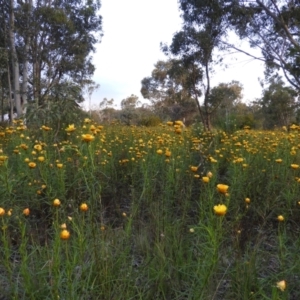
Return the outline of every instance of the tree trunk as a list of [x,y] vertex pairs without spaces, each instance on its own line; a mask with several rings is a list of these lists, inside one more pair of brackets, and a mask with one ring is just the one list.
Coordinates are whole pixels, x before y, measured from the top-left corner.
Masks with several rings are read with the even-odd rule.
[[17,116],[19,117],[23,114],[21,103],[20,86],[19,79],[20,75],[19,68],[19,64],[15,46],[14,22],[14,0],[10,0],[10,23],[9,30],[10,48],[12,57],[13,89],[14,98],[14,102],[17,112]]
[[[22,99],[22,113],[25,114],[26,114],[27,108],[27,101],[28,103],[27,96],[28,77],[28,55],[31,38],[30,39],[29,33],[25,39],[25,50],[24,57],[23,76],[22,87],[21,91]],[[29,0],[30,10],[29,8],[29,13],[31,13],[32,7],[32,0]]]

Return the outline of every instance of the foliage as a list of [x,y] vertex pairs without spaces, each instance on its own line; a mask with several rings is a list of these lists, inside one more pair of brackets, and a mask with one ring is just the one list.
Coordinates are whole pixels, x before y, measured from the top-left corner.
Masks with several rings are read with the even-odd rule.
[[39,298],[130,299],[296,299],[300,297],[297,278],[300,268],[298,256],[300,223],[299,187],[299,126],[291,126],[288,132],[284,130],[270,131],[240,130],[230,134],[223,132],[206,132],[198,125],[178,131],[180,122],[163,124],[157,127],[113,126],[104,127],[86,118],[75,126],[68,124],[57,136],[57,141],[53,143],[55,133],[46,122],[43,126],[39,137],[21,121],[15,121],[13,126],[0,130],[1,153],[0,158],[0,219],[1,223],[0,250],[2,259],[0,277],[1,295],[9,299]]
[[[254,1],[235,1],[229,11],[228,19],[230,24],[241,38],[248,40],[251,47],[260,49],[263,56],[262,60],[266,62],[267,73],[271,74],[279,69],[283,71],[284,76],[293,87],[300,90],[300,79],[299,58],[300,51],[299,34],[300,8],[296,1],[284,0],[286,1],[263,1],[258,0]],[[247,55],[254,56],[244,51]]]
[[290,87],[285,86],[284,83],[280,77],[275,76],[270,79],[270,83],[268,87],[264,89],[262,99],[258,102],[261,106],[261,109],[265,118],[265,122],[264,127],[270,129],[276,126],[287,126],[292,123],[295,119],[295,114],[298,109],[299,111],[299,104],[296,99],[297,95],[296,91]]
[[[224,9],[221,1],[191,1],[183,0],[179,2],[183,20],[183,27],[181,31],[176,33],[173,37],[172,44],[168,47],[164,47],[165,52],[177,56],[183,63],[184,67],[191,71],[187,81],[190,94],[196,103],[200,115],[205,128],[210,131],[211,123],[211,117],[217,107],[211,108],[210,104],[211,88],[211,76],[214,65],[218,64],[222,62],[222,58],[216,55],[216,50],[222,47],[220,40],[222,36],[226,34],[227,27]],[[203,105],[200,105],[199,97],[204,94]]]
[[155,68],[152,72],[151,77],[147,77],[142,80],[142,85],[141,92],[144,98],[150,100],[154,111],[163,119],[169,119],[173,120],[182,119],[186,120],[192,118],[197,107],[194,100],[191,98],[191,94],[189,88],[189,83],[191,70],[190,70],[179,60],[171,59],[167,61],[159,61],[155,64]]
[[[51,93],[66,81],[71,81],[83,90],[86,85],[91,85],[90,77],[94,74],[94,66],[90,55],[95,49],[95,44],[101,39],[102,25],[102,20],[99,14],[100,0],[78,1],[56,1],[49,3],[42,1],[16,1],[12,0],[6,2],[3,6],[4,11],[3,26],[1,33],[1,43],[5,44],[6,50],[10,53],[9,64],[12,71],[15,103],[18,115],[23,114],[22,101],[26,108],[27,99],[40,105],[49,100]],[[20,82],[20,88],[15,85]]]
[[77,103],[81,96],[81,89],[77,86],[69,82],[66,82],[62,85],[56,86],[56,88],[52,90],[52,92],[47,99],[42,105],[37,106],[36,103],[31,103],[28,105],[27,118],[27,125],[32,128],[41,128],[45,123],[49,125],[52,130],[57,134],[61,132],[61,129],[69,124],[77,123],[85,114],[80,108]]

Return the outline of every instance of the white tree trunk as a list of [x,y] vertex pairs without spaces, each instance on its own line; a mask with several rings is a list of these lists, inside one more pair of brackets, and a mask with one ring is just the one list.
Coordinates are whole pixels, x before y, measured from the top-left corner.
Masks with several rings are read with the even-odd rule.
[[10,21],[9,32],[10,46],[12,58],[13,87],[14,99],[14,104],[16,108],[17,112],[17,116],[19,117],[22,115],[23,111],[22,112],[21,97],[20,84],[19,80],[20,75],[19,68],[19,64],[15,46],[14,22],[14,0],[10,0],[11,7],[9,8],[11,9],[10,14]]

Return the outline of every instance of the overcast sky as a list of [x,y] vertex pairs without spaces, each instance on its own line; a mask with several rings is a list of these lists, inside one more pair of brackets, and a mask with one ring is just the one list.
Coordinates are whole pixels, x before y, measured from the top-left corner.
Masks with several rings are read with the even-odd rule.
[[[177,0],[101,0],[102,5],[100,13],[103,18],[103,25],[104,35],[101,42],[97,47],[97,52],[93,55],[96,68],[93,80],[100,85],[99,89],[92,94],[91,101],[92,107],[97,107],[103,98],[114,99],[116,104],[120,104],[121,100],[133,94],[138,95],[141,101],[143,98],[140,93],[141,85],[141,80],[145,77],[150,76],[156,62],[160,59],[166,59],[160,48],[160,42],[170,44],[174,33],[180,30],[181,24],[180,14],[178,7]],[[263,78],[263,68],[262,63],[250,59],[244,55],[240,54],[226,54],[226,61],[228,65],[227,69],[224,68],[218,69],[212,77],[212,85],[216,85],[221,82],[229,82],[232,80],[238,80],[244,85],[244,101],[250,101],[261,95],[261,89],[258,81],[258,77]],[[89,107],[88,100],[85,107]]]

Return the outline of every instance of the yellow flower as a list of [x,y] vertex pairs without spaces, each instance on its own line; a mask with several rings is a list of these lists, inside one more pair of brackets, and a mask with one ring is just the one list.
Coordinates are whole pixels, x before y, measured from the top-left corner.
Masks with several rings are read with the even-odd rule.
[[170,157],[171,155],[171,151],[167,150],[166,149],[165,155],[166,157]]
[[84,212],[88,210],[88,205],[86,203],[82,203],[80,206],[80,210]]
[[248,205],[251,201],[250,198],[245,198],[245,201]]
[[39,156],[38,159],[41,163],[42,162],[45,160],[45,157],[43,156]]
[[159,149],[156,151],[156,153],[161,155],[163,152],[163,150]]
[[44,125],[40,128],[43,129],[44,131],[48,131],[52,129],[51,128]]
[[90,142],[94,140],[96,138],[91,134],[83,134],[82,136],[82,140],[86,142]]
[[276,159],[275,162],[280,163],[282,163],[282,159]]
[[279,222],[283,222],[284,221],[284,217],[281,215],[280,214],[277,218],[277,219]]
[[63,240],[68,240],[70,236],[70,232],[68,230],[64,229],[63,229],[60,234],[60,238]]
[[57,163],[56,167],[57,165],[57,168],[62,168],[63,166],[63,164],[61,163]]
[[76,129],[74,125],[75,124],[70,124],[72,125],[68,125],[68,127],[64,130],[70,133],[71,132],[75,131]]
[[0,158],[1,163],[2,162],[6,160],[7,160],[8,157],[6,156],[1,155]]
[[226,194],[228,190],[229,186],[224,184],[218,184],[217,187],[218,192],[222,194]]
[[1,216],[5,215],[5,211],[1,206],[0,208],[0,216]]
[[25,216],[29,216],[30,212],[29,208],[25,208],[23,211],[23,213]]
[[60,228],[63,229],[67,229],[67,227],[66,223],[62,223],[64,224],[61,224]]
[[294,169],[298,169],[299,167],[299,165],[297,164],[291,164],[291,168]]
[[210,178],[214,177],[213,176],[212,172],[208,171],[210,172],[207,172],[206,176]]
[[198,169],[198,167],[196,166],[191,166],[190,168],[192,172],[196,172]]
[[194,228],[190,228],[189,231],[190,233],[194,233],[195,232]]
[[54,199],[53,202],[53,206],[57,207],[61,205],[61,203],[59,199]]
[[286,281],[284,280],[280,280],[282,281],[277,282],[276,287],[282,291],[284,291],[286,288]]
[[40,144],[36,144],[35,146],[34,144],[34,149],[38,151],[41,151],[42,150],[42,146]]
[[182,130],[181,128],[176,128],[175,131],[175,133],[180,134],[181,134]]
[[204,176],[203,178],[202,176],[202,180],[204,183],[208,183],[210,179],[208,176]]
[[96,131],[96,127],[93,125],[90,126],[90,131],[95,132]]
[[29,162],[28,164],[29,168],[35,168],[36,167],[36,163],[32,162]]
[[219,216],[223,216],[225,215],[227,211],[227,207],[223,204],[219,204],[215,206],[214,207],[214,213]]
[[183,122],[179,120],[178,120],[174,122],[176,123],[175,124],[180,126],[184,126]]

